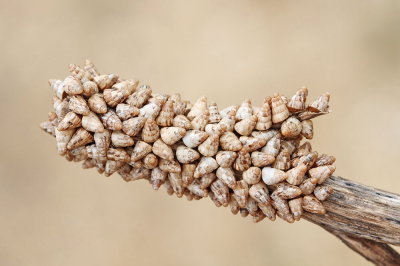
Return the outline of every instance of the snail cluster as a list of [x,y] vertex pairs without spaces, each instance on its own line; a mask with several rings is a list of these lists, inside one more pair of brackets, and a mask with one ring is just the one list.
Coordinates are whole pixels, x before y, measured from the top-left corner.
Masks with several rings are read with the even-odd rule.
[[163,185],[169,195],[186,196],[188,200],[197,200],[208,197],[218,206],[229,206],[233,214],[239,213],[244,217],[251,215],[256,223],[267,217],[273,221],[277,216],[290,223],[301,218],[303,211],[320,214],[326,213],[322,203],[333,192],[332,188],[323,184],[335,171],[335,157],[313,151],[309,141],[302,142],[303,138],[308,140],[313,138],[313,123],[311,119],[329,112],[329,94],[325,93],[310,104],[306,103],[308,89],[302,88],[290,99],[278,94],[265,98],[261,107],[254,107],[249,99],[238,105],[230,106],[222,110],[213,102],[208,103],[206,97],[202,97],[193,104],[182,99],[179,94],[170,95],[153,93],[149,85],[140,85],[137,80],[121,78],[114,74],[101,75],[90,61],[86,60],[84,68],[72,63],[69,67],[71,75],[62,80],[50,79],[49,84],[54,93],[53,100],[54,112],[49,113],[48,120],[40,125],[42,129],[56,138],[58,153],[70,161],[82,162],[83,168],[94,168],[108,176],[117,173],[126,181],[146,179],[156,191]]

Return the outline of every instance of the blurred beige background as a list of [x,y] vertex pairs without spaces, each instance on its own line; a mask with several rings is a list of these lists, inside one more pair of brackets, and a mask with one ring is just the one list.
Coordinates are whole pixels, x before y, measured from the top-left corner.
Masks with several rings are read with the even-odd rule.
[[337,156],[337,174],[367,184],[400,193],[399,162],[400,150],[400,5],[399,1],[158,1],[52,1],[0,1],[0,47],[2,52],[0,63],[1,104],[0,205],[0,265],[12,266],[17,265],[223,265],[369,265],[363,258],[348,249],[339,240],[304,220],[292,225],[279,221],[254,224],[250,220],[231,215],[229,210],[215,207],[210,200],[192,202],[167,196],[164,191],[154,192],[145,181],[126,183],[116,176],[105,178],[93,170],[82,171],[80,164],[69,163],[56,153],[54,139],[40,130],[38,125],[52,108],[47,79],[66,77],[68,63],[81,63],[89,57],[103,73],[115,72],[125,77],[136,77],[154,87],[157,92],[180,92],[184,98],[194,100],[204,94],[224,107],[250,97],[258,105],[264,96],[278,91],[289,96],[303,84],[310,89],[310,99],[326,91],[332,92],[332,114],[315,120],[316,134],[313,145],[316,150]]

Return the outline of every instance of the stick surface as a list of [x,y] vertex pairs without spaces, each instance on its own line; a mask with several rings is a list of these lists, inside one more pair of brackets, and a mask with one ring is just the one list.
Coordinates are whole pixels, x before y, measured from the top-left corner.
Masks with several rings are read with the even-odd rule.
[[330,186],[334,189],[334,193],[323,203],[327,211],[325,215],[312,214],[307,212],[303,214],[305,219],[322,227],[339,238],[349,247],[377,265],[400,265],[400,255],[387,244],[400,246],[400,195],[367,186],[339,177],[332,176],[325,184]]
[[327,211],[326,215],[321,215],[305,213],[304,218],[316,224],[320,225],[333,231],[338,231],[350,236],[368,239],[379,242],[400,246],[400,195],[367,186],[339,177],[332,176],[325,184],[330,186],[334,189],[334,193],[323,203]]

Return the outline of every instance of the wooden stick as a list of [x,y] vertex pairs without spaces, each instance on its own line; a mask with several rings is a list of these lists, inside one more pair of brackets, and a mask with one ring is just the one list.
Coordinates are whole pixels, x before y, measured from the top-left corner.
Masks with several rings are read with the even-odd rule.
[[387,244],[400,246],[400,195],[373,188],[339,177],[332,177],[323,184],[329,185],[336,191],[323,203],[327,211],[326,215],[320,215],[308,213],[303,214],[305,219],[322,227],[339,238],[349,247],[377,265],[400,265],[400,255]]

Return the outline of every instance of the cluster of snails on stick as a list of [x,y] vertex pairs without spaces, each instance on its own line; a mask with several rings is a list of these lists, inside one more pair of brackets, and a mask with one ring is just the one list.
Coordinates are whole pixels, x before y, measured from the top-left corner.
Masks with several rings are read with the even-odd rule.
[[306,103],[308,89],[302,88],[290,99],[278,94],[265,98],[261,107],[252,106],[250,100],[245,100],[241,105],[230,106],[220,111],[215,103],[207,103],[207,98],[201,97],[193,105],[188,101],[182,100],[179,94],[167,95],[154,93],[148,85],[139,85],[138,80],[124,79],[114,74],[101,75],[88,59],[83,67],[72,64],[68,67],[71,75],[62,80],[48,80],[54,93],[53,100],[54,113],[50,111],[48,121],[42,123],[41,128],[56,138],[58,153],[71,161],[83,161],[83,168],[95,168],[107,176],[117,173],[126,181],[146,179],[156,191],[163,185],[170,195],[175,194],[179,197],[186,196],[188,200],[198,200],[209,196],[216,206],[229,206],[233,214],[239,213],[244,217],[251,215],[256,223],[267,217],[275,221],[276,215],[291,223],[301,218],[303,211],[324,214],[325,210],[321,202],[333,192],[332,188],[322,184],[335,170],[335,157],[313,151],[308,141],[301,143],[302,138],[313,139],[313,125],[312,118],[329,113],[329,94],[325,93],[310,105]]

